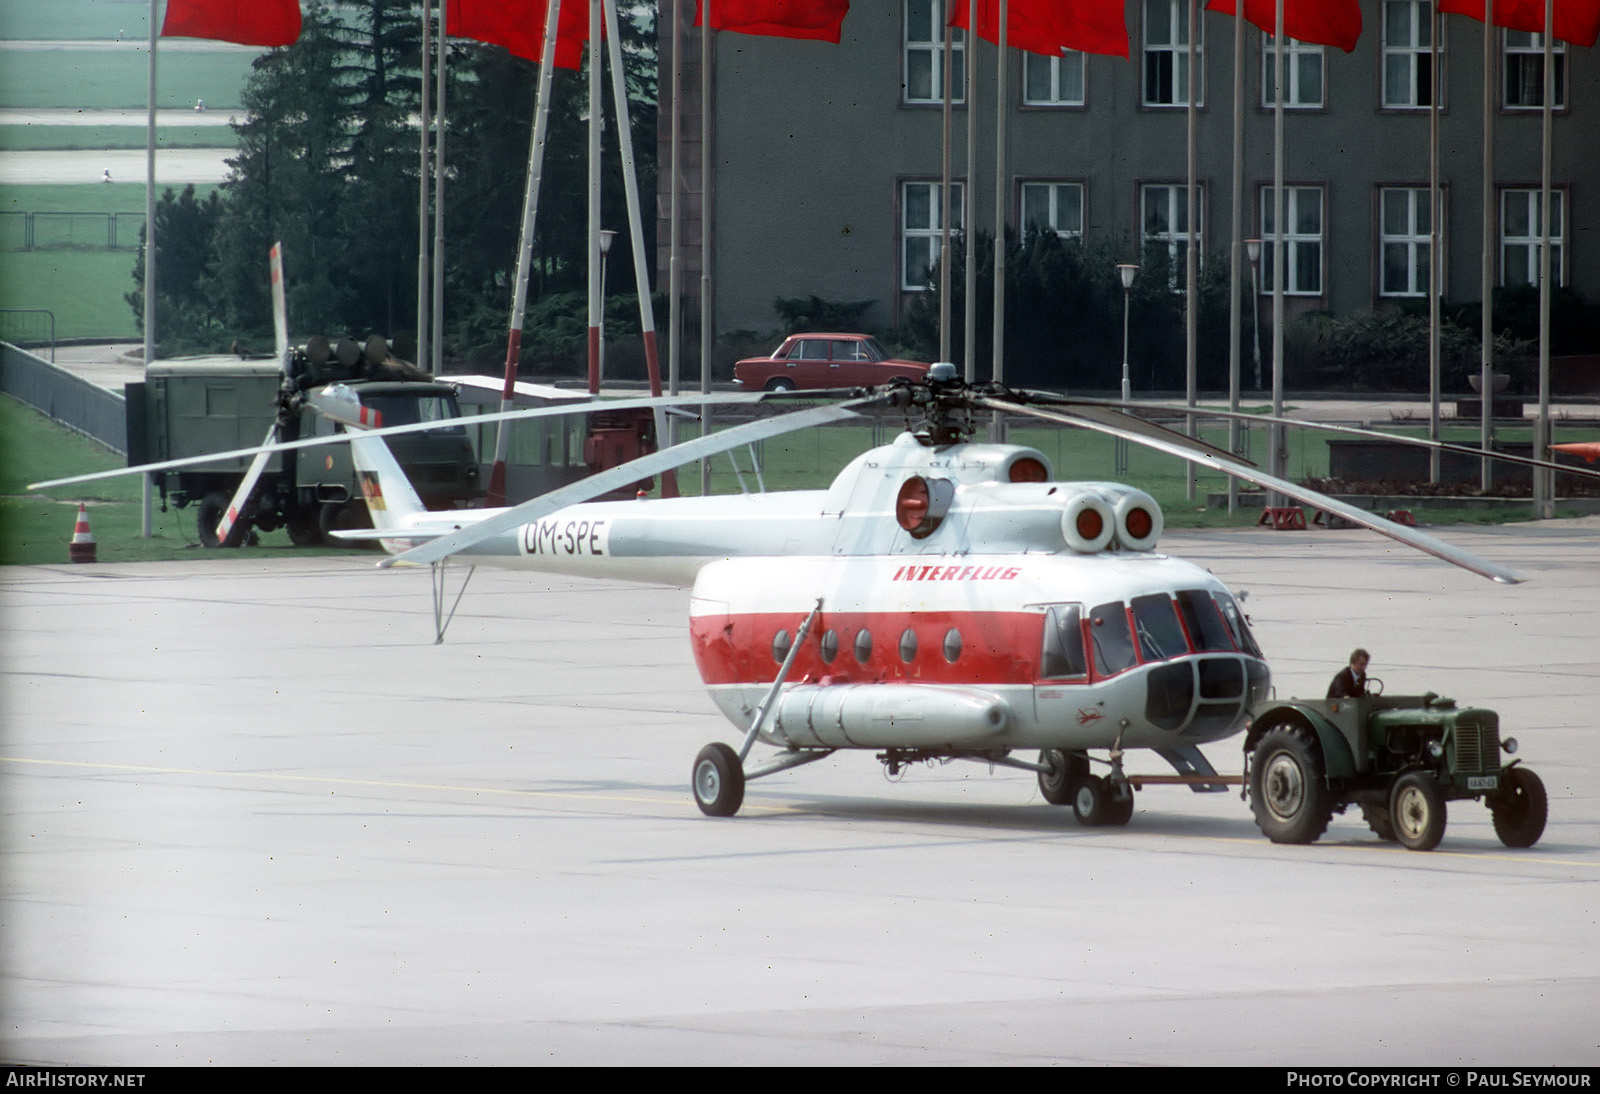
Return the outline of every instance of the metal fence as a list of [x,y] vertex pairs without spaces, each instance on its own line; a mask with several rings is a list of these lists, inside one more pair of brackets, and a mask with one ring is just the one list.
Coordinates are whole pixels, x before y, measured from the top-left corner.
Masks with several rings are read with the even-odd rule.
[[55,318],[52,311],[44,309],[0,309],[0,342],[40,347],[48,345],[50,362],[55,362]]
[[0,342],[0,389],[54,419],[99,441],[115,452],[125,453],[127,446],[125,400],[123,395],[100,387],[16,346]]
[[144,212],[46,212],[0,211],[0,250],[23,251],[59,249],[108,250],[132,250],[138,248],[145,217]]

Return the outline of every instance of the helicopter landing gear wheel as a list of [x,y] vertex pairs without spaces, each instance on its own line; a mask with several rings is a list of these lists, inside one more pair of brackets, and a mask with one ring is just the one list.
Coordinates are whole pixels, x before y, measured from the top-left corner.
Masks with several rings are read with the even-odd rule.
[[725,817],[734,815],[742,804],[745,786],[745,778],[741,762],[732,748],[720,741],[708,745],[697,754],[692,773],[692,788],[696,803],[702,812],[709,816]]
[[1119,826],[1128,824],[1133,812],[1133,797],[1131,788],[1124,787],[1120,796],[1117,786],[1109,779],[1091,775],[1084,775],[1075,780],[1073,786],[1072,803],[1075,817],[1084,827]]
[[1408,849],[1422,851],[1432,850],[1440,842],[1446,826],[1446,804],[1435,779],[1430,775],[1413,772],[1400,776],[1394,783],[1390,799],[1390,811],[1396,839]]
[[1057,749],[1047,749],[1040,752],[1038,763],[1049,770],[1039,772],[1038,781],[1041,793],[1047,802],[1053,805],[1071,805],[1075,797],[1073,793],[1076,781],[1088,774],[1088,762],[1086,757],[1078,753],[1070,753]]
[[1520,848],[1532,846],[1541,836],[1547,820],[1548,805],[1546,792],[1542,780],[1533,772],[1520,766],[1509,769],[1506,776],[1507,787],[1501,796],[1490,796],[1489,804],[1496,833],[1503,844],[1509,847]]

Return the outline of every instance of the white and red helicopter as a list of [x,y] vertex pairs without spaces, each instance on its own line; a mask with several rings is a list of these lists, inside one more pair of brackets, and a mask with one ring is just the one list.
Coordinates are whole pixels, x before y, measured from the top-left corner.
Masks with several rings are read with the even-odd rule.
[[[748,781],[850,749],[873,751],[891,772],[915,761],[965,759],[1033,771],[1048,802],[1066,805],[1087,825],[1127,823],[1133,812],[1133,783],[1121,764],[1127,749],[1152,749],[1179,773],[1144,781],[1180,781],[1210,791],[1241,780],[1217,775],[1197,746],[1241,732],[1270,689],[1270,671],[1234,595],[1203,567],[1159,552],[1161,509],[1141,490],[1111,482],[1057,482],[1046,455],[1028,446],[970,442],[979,414],[1021,415],[1100,430],[1251,481],[1501,582],[1518,582],[1518,575],[1417,531],[1262,472],[1216,449],[1101,402],[964,384],[950,365],[935,365],[925,380],[896,384],[707,435],[507,509],[427,511],[383,442],[385,434],[441,427],[437,422],[372,431],[354,394],[336,385],[312,394],[313,403],[352,432],[273,446],[286,449],[349,439],[375,528],[342,536],[378,540],[392,554],[379,565],[434,565],[436,623],[443,634],[443,564],[450,558],[467,564],[669,583],[691,588],[690,637],[697,666],[718,707],[741,732],[740,744],[709,743],[693,761],[691,786],[700,810],[719,817],[739,811]],[[827,489],[675,499],[587,500],[680,464],[769,437],[877,410],[904,414],[908,429],[895,440],[853,459]],[[757,740],[778,750],[768,761],[749,763]],[[503,412],[506,418],[570,412],[569,407]],[[615,400],[606,406],[661,405],[661,399]],[[751,394],[728,401],[759,402],[782,398]]]

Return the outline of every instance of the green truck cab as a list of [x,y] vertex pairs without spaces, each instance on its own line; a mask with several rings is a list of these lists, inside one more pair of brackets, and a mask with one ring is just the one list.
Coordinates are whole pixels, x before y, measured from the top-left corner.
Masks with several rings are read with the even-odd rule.
[[[142,383],[126,385],[130,465],[256,447],[275,429],[275,439],[285,441],[329,434],[340,428],[322,418],[305,403],[304,392],[322,383],[343,382],[388,425],[460,418],[455,386],[426,379],[396,378],[351,357],[344,367],[320,353],[314,363],[297,350],[287,372],[273,359],[220,356],[151,362]],[[233,546],[246,541],[252,529],[268,532],[284,527],[295,546],[321,545],[332,530],[371,526],[346,444],[335,444],[273,454],[225,545],[217,542],[216,525],[250,465],[248,455],[153,474],[164,505],[195,506],[198,537],[206,547]],[[438,429],[399,435],[389,443],[428,508],[447,509],[470,505],[483,498],[478,460],[464,426],[457,421]]]
[[1244,743],[1250,806],[1263,833],[1276,843],[1311,843],[1324,833],[1334,813],[1358,804],[1369,826],[1380,838],[1397,841],[1413,850],[1432,850],[1444,835],[1448,801],[1481,800],[1489,807],[1497,836],[1509,847],[1530,847],[1541,837],[1547,818],[1547,796],[1540,778],[1515,760],[1501,762],[1518,748],[1514,738],[1501,739],[1498,715],[1493,711],[1465,706],[1432,693],[1413,696],[1365,695],[1351,698],[1280,701],[1257,712]]

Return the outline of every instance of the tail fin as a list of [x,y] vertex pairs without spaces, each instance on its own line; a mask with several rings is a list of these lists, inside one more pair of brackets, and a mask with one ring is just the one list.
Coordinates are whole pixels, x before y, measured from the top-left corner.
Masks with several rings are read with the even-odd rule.
[[381,530],[402,528],[414,522],[415,517],[428,511],[383,439],[352,431],[351,452],[358,479],[375,528]]

